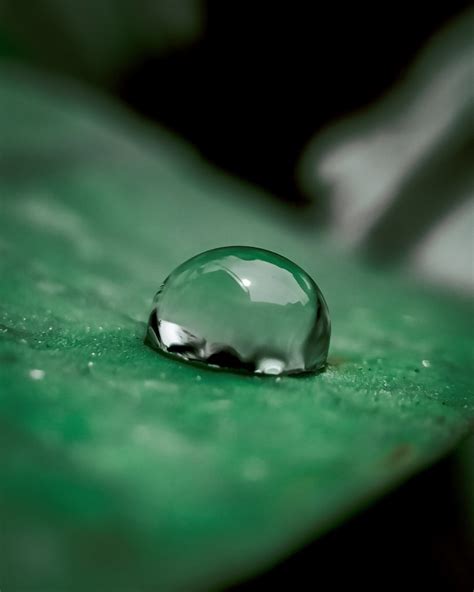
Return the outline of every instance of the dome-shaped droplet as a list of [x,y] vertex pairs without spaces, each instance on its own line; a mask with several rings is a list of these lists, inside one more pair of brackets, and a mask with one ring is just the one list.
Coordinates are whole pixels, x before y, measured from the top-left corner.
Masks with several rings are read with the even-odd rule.
[[296,373],[320,370],[326,362],[330,336],[330,324],[327,306],[319,288],[306,272],[289,260],[270,251],[249,247],[238,246],[214,249],[197,255],[176,268],[166,280],[154,299],[154,305],[149,320],[146,341],[151,347],[185,360],[202,362],[210,365],[266,374]]

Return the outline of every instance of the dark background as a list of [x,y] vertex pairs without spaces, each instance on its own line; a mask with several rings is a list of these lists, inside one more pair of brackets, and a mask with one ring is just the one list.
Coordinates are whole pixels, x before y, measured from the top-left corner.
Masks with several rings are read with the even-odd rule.
[[325,125],[369,104],[383,95],[401,76],[428,39],[447,21],[470,5],[462,0],[440,3],[415,3],[385,2],[376,4],[315,2],[272,3],[243,0],[208,0],[205,4],[205,30],[202,39],[190,47],[162,56],[147,55],[123,72],[117,84],[120,96],[134,108],[185,136],[211,161],[233,173],[262,186],[278,197],[300,204],[306,200],[295,179],[295,166],[302,150],[313,135]]

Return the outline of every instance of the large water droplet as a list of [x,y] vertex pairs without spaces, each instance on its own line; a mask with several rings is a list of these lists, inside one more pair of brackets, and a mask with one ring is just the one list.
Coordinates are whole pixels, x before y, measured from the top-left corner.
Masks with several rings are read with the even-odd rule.
[[327,306],[321,292],[311,277],[293,262],[273,252],[250,247],[237,246],[214,249],[197,255],[176,268],[166,280],[154,299],[154,305],[149,320],[146,341],[153,348],[184,360],[203,362],[213,366],[265,374],[299,373],[320,370],[326,362],[330,337],[330,324]]

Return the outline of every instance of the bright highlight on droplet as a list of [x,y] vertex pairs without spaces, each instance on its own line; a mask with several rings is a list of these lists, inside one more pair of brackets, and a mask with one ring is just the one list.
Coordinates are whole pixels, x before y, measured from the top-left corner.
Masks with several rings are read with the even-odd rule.
[[257,248],[237,246],[216,249],[199,254],[176,268],[166,280],[155,297],[145,340],[152,348],[184,360],[202,362],[215,367],[247,371],[252,373],[277,375],[321,370],[326,363],[330,337],[330,324],[327,306],[321,292],[310,276],[293,262],[275,253]]

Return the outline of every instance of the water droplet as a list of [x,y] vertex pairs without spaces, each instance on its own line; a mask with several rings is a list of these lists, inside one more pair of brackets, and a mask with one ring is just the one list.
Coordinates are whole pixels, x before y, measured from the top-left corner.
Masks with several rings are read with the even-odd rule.
[[422,359],[422,363],[423,367],[427,368],[431,366],[431,362],[428,360],[424,359],[423,361]]
[[149,318],[146,343],[155,349],[185,360],[202,362],[219,367],[273,375],[320,370],[325,365],[330,340],[330,324],[327,306],[319,288],[306,272],[288,259],[269,251],[248,247],[225,247],[201,253],[176,268],[166,280],[155,297],[153,309]]

